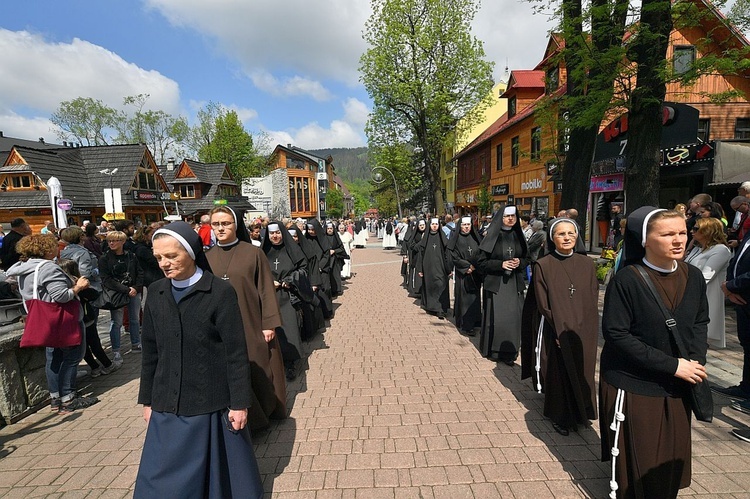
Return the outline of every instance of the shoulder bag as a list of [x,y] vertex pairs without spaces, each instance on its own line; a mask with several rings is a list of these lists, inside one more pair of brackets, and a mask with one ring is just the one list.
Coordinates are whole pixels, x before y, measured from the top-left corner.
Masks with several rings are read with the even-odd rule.
[[130,298],[129,294],[114,290],[103,286],[100,294],[91,304],[97,308],[107,310],[113,310],[123,308],[130,302]]
[[[698,420],[711,423],[713,415],[713,399],[708,381],[705,381],[690,385],[690,400],[693,413]],[[673,338],[677,347],[679,355],[685,359],[689,359],[688,351],[682,339],[677,330],[677,324],[671,313],[665,306],[661,298],[655,288],[653,282],[648,274],[641,265],[634,265],[642,277],[655,300],[659,306],[665,319],[665,323]]]
[[33,287],[33,299],[23,301],[27,312],[24,328],[20,343],[20,347],[40,347],[63,348],[81,345],[82,337],[80,321],[80,303],[76,298],[65,303],[53,302],[46,302],[39,299],[38,290],[38,275],[40,266],[45,262],[40,262],[35,269]]

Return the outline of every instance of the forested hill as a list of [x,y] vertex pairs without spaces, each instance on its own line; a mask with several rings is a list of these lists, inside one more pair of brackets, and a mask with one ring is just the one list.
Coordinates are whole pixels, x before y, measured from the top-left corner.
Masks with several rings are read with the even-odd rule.
[[370,167],[368,161],[368,149],[365,147],[357,148],[341,148],[310,150],[314,154],[324,158],[330,155],[332,156],[336,174],[345,181],[350,182],[362,179],[368,180],[371,178]]

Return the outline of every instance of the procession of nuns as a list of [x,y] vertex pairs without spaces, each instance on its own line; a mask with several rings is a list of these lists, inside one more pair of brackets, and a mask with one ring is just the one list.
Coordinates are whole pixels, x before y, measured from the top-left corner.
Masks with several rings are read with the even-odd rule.
[[[556,432],[565,437],[600,417],[602,460],[611,462],[610,498],[672,498],[691,482],[691,388],[705,380],[708,313],[705,282],[700,271],[682,261],[687,239],[685,220],[677,212],[650,207],[641,207],[627,217],[623,246],[616,271],[606,288],[601,330],[604,338],[598,392],[595,377],[599,333],[598,284],[594,260],[585,254],[576,221],[565,216],[548,220],[545,247],[539,252],[530,253],[516,206],[508,205],[497,212],[481,238],[472,217],[462,217],[457,227],[441,226],[439,218],[406,220],[400,225],[403,285],[425,312],[444,321],[450,310],[449,285],[453,281],[453,322],[462,335],[473,337],[479,334],[477,345],[483,357],[498,363],[498,369],[513,369],[520,355],[520,379],[530,379],[530,388],[543,396],[543,414]],[[677,317],[677,327],[666,328],[661,308]],[[649,293],[650,281],[656,282],[659,292]]]

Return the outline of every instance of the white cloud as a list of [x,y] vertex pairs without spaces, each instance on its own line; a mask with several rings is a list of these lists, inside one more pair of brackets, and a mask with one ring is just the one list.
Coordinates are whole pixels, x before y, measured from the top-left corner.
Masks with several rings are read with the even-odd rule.
[[333,79],[355,85],[358,80],[359,58],[366,47],[361,35],[370,11],[370,0],[328,0],[324,2],[304,0],[216,0],[209,2],[202,0],[144,0],[145,4],[163,14],[172,25],[194,29],[214,40],[220,50],[237,60],[249,77],[260,68],[270,69],[275,73],[298,74],[311,79]]
[[155,108],[177,115],[180,111],[178,83],[154,71],[149,71],[127,62],[116,54],[97,45],[75,38],[69,43],[48,42],[41,36],[24,31],[16,32],[0,29],[0,51],[3,55],[0,76],[0,112],[26,107],[44,113],[52,113],[62,101],[83,97],[98,99],[115,108],[121,108],[123,97],[144,93],[150,94],[149,104]]
[[38,138],[44,138],[46,143],[59,143],[56,132],[57,127],[44,117],[27,118],[12,112],[0,113],[0,131],[2,131],[5,137],[13,137],[28,140],[35,140]]
[[365,103],[355,98],[347,98],[342,104],[344,115],[342,119],[333,119],[328,127],[321,126],[318,122],[311,122],[297,129],[290,129],[278,131],[267,131],[272,143],[285,145],[290,144],[307,149],[331,148],[340,147],[358,147],[366,145],[366,140],[363,133],[363,127],[367,120],[369,111]]
[[344,120],[348,123],[363,128],[367,121],[368,120],[370,111],[365,103],[355,98],[349,98],[343,104],[345,112]]
[[258,117],[257,111],[253,109],[241,107],[235,104],[232,104],[226,107],[236,112],[239,119],[242,123],[246,123]]
[[320,82],[299,76],[296,76],[282,80],[275,77],[269,72],[262,70],[257,70],[252,72],[250,77],[256,87],[261,90],[275,96],[309,96],[318,101],[326,101],[332,98],[331,94]]

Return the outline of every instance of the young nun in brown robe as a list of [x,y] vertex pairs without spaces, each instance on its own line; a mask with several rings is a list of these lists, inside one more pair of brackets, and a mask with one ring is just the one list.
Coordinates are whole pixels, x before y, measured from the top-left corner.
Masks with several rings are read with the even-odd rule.
[[[700,270],[682,261],[687,241],[686,223],[681,213],[645,206],[628,215],[621,266],[608,285],[604,303],[602,330],[605,341],[600,360],[600,417],[602,460],[612,460],[613,477],[610,498],[675,498],[679,489],[689,486],[691,481],[691,430],[690,385],[706,381],[707,324],[709,320],[705,280]],[[648,288],[636,265],[640,265],[653,282],[659,296],[676,321],[676,331],[688,351],[689,359],[680,356],[659,305]]]
[[277,419],[286,418],[286,390],[284,366],[279,344],[275,331],[282,323],[270,266],[263,251],[251,243],[241,215],[237,214],[232,208],[222,206],[211,210],[211,225],[218,243],[205,254],[216,276],[229,282],[237,294],[244,327],[250,366],[251,385],[254,399],[248,413],[248,423],[252,431],[269,426],[269,418]]
[[588,425],[589,421],[596,418],[596,386],[594,381],[598,338],[598,285],[593,259],[575,252],[579,229],[571,219],[558,218],[551,224],[547,241],[549,253],[534,264],[531,284],[526,297],[522,330],[522,380],[532,376],[535,389],[544,392],[544,415],[552,421],[553,428],[562,435],[567,435],[579,424]]

